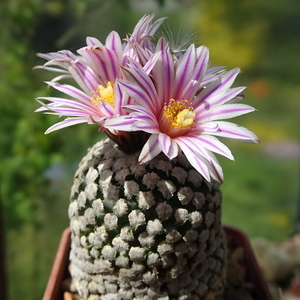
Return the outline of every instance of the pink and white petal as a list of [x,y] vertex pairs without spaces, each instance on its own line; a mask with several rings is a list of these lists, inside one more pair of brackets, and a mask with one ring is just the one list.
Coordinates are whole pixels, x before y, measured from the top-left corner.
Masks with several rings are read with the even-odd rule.
[[119,116],[115,117],[107,118],[104,122],[102,126],[110,130],[123,131],[133,131],[132,127],[135,121],[136,120],[128,116]]
[[195,122],[205,123],[204,122],[219,120],[232,118],[245,114],[255,111],[255,108],[245,104],[226,104],[224,105],[215,107],[215,108],[210,109],[206,112],[207,111],[203,111],[200,115],[200,112],[195,119]]
[[53,125],[46,130],[45,134],[47,134],[54,131],[71,126],[87,122],[87,118],[74,117],[74,118],[71,117],[64,120]]
[[237,76],[240,72],[240,68],[235,68],[231,70],[223,73],[220,75],[221,79],[221,89],[224,91],[230,88],[234,82]]
[[149,137],[149,138],[142,149],[138,159],[141,164],[145,163],[149,161],[158,155],[161,151],[160,144],[159,145],[158,135],[154,135],[154,134]]
[[[149,58],[146,63],[143,67],[144,71],[148,74],[151,72],[156,63],[159,58],[160,58],[161,54],[160,52],[157,52]],[[145,52],[147,52],[146,50]]]
[[136,56],[134,57],[131,55],[126,54],[131,58],[138,61],[143,67],[146,63],[147,63],[151,56],[152,54],[153,56],[152,52],[149,52],[149,50],[141,47],[141,45],[134,43],[129,40],[128,39],[128,43],[132,49],[131,48],[131,52],[135,53]]
[[233,98],[226,102],[226,104],[238,103],[239,102],[243,101],[245,98],[244,94],[238,94],[237,96]]
[[88,113],[77,109],[67,108],[56,108],[55,111],[49,112],[45,112],[45,114],[57,115],[61,117],[62,116],[80,117],[88,117],[89,115]]
[[155,79],[155,84],[157,91],[159,101],[158,106],[158,110],[162,109],[162,106],[171,99],[173,95],[174,83],[174,62],[167,43],[164,38],[160,38],[156,48],[156,52],[161,52],[161,58],[157,62],[154,67],[152,71]]
[[87,94],[80,90],[70,85],[65,84],[61,84],[50,82],[46,82],[47,84],[61,92],[65,94],[70,96],[78,101],[83,103],[88,104],[90,103],[90,96],[87,95]]
[[62,50],[64,51],[54,52],[52,52],[44,54],[45,53],[37,53],[37,56],[49,61],[54,60],[76,60],[77,56],[70,51],[66,50]]
[[210,135],[206,135],[202,134],[203,135],[193,137],[189,137],[189,138],[194,140],[197,145],[197,143],[200,145],[196,148],[203,147],[204,147],[208,150],[219,154],[231,160],[234,160],[234,158],[230,150],[226,145],[221,142],[215,137]]
[[209,104],[207,104],[208,102],[206,101],[208,97],[216,91],[221,84],[221,80],[222,79],[218,78],[217,79],[210,83],[210,84],[200,91],[200,93],[196,95],[196,96],[193,100],[194,110],[200,110],[202,107],[202,105],[206,106]]
[[[231,70],[218,77],[215,81],[212,82],[201,91],[197,96],[194,101],[194,102],[198,107],[201,103],[205,102],[206,106],[208,102],[212,101],[213,104],[215,102],[212,99],[214,96],[217,101],[218,102],[220,95],[223,95],[230,88],[234,81],[240,71],[241,70],[237,68],[232,70]],[[233,95],[231,98],[227,100],[227,101],[234,97]],[[226,100],[223,100],[223,104],[226,101]]]
[[178,156],[179,152],[179,147],[177,143],[177,142],[172,139],[172,141],[171,139],[172,144],[170,148],[169,154],[168,155],[170,156],[168,156],[170,160],[171,160]]
[[192,136],[195,136],[208,133],[208,134],[212,134],[217,131],[218,131],[219,127],[217,123],[216,125],[216,122],[208,122],[204,123],[200,123],[195,125],[189,129],[188,134]]
[[237,101],[232,101],[232,98],[233,99],[240,95],[245,88],[246,87],[239,87],[235,88],[229,89],[228,90],[224,92],[220,92],[217,90],[213,91],[209,96],[208,94],[204,102],[199,102],[195,105],[195,109],[194,111],[198,114],[202,114],[200,113],[209,109],[213,109],[214,107],[222,105],[229,102],[239,102]]
[[[45,109],[53,110],[56,111],[56,109],[61,107],[68,108],[74,108],[79,110],[84,111],[88,114],[93,115],[99,115],[100,112],[99,112],[98,108],[94,105],[87,105],[83,103],[81,103],[75,100],[71,100],[63,98],[53,97],[40,97],[36,99]],[[51,101],[53,103],[47,104],[46,104],[40,101],[41,100]],[[35,111],[41,111],[43,110],[39,109]]]
[[158,123],[158,121],[156,117],[153,113],[153,112],[146,108],[141,105],[135,104],[131,104],[123,107],[124,108],[134,112],[130,113],[134,116],[140,117],[138,116],[143,116],[149,119],[149,120],[153,120],[151,121],[156,124],[157,128],[159,126]]
[[131,59],[129,66],[131,67],[127,68],[122,68],[122,72],[125,78],[129,81],[140,87],[144,92],[148,94],[148,98],[151,99],[152,106],[154,109],[154,103],[156,103],[157,96],[155,87],[152,81],[148,75],[138,63],[132,60]]
[[113,106],[103,101],[99,104],[99,106],[98,107],[102,115],[107,116],[107,117],[114,116],[115,114],[115,110]]
[[210,157],[210,173],[212,178],[216,180],[220,183],[222,184],[224,180],[224,176],[222,168],[219,162],[213,153],[209,152],[208,153]]
[[189,144],[186,139],[182,138],[177,138],[176,141],[190,163],[207,181],[210,181],[210,171],[209,173],[210,164],[208,160],[203,157],[203,156],[196,152],[194,150]]
[[70,75],[70,73],[69,73],[67,74],[66,74],[54,77],[51,81],[52,82],[58,82],[65,79],[69,79],[73,77]]
[[150,134],[158,134],[160,133],[157,126],[150,120],[142,120],[141,117],[136,118],[133,116],[132,116],[136,121],[133,125],[132,127],[134,131],[142,131],[146,132]]
[[[251,143],[258,143],[259,141],[258,137],[251,131],[248,129],[244,127],[234,123],[223,121],[215,121],[217,122],[213,122],[218,125],[218,130],[213,132],[211,132],[212,135],[228,138],[239,141]],[[210,134],[210,132],[207,132],[207,134]]]
[[178,140],[184,140],[185,143],[195,152],[196,152],[203,157],[207,159],[209,157],[207,154],[208,150],[200,143],[195,139],[195,136],[181,136],[174,139],[177,143]]
[[150,97],[148,92],[141,88],[139,85],[131,83],[131,82],[123,80],[120,80],[118,81],[121,88],[131,97],[139,104],[149,110],[152,111],[154,110],[153,101]]
[[[195,80],[190,80],[187,84],[183,91],[182,92],[180,99],[185,99],[190,100],[188,99],[193,99],[193,98],[199,89],[200,82],[199,82]],[[197,107],[195,106],[193,105],[193,107]]]
[[78,50],[78,54],[79,53],[86,59],[87,63],[91,66],[102,81],[102,85],[103,85],[108,81],[114,81],[117,76],[114,72],[116,72],[116,62],[114,61],[117,57],[111,58],[109,57],[108,50],[103,46],[93,46],[91,47],[85,47]]
[[123,54],[122,43],[121,39],[119,35],[116,31],[113,31],[107,36],[105,45],[106,47],[114,52],[119,62],[122,62],[123,58]]
[[128,105],[129,98],[122,90],[118,82],[119,81],[115,81],[114,88],[114,104],[115,114],[118,115],[124,115],[125,113],[123,109],[126,105]]
[[73,62],[78,60],[81,57],[77,56],[73,59],[65,58],[59,58],[50,60],[43,65],[44,67],[55,66],[59,67],[63,69],[68,69],[68,68]]
[[110,73],[109,81],[114,81],[118,76],[119,78],[120,70],[120,66],[122,65],[123,59],[119,60],[119,56],[118,58],[119,53],[117,53],[110,49],[106,48],[107,52],[108,60],[108,64],[109,68],[108,69]]
[[167,135],[163,133],[159,133],[158,138],[160,144],[161,150],[167,157],[171,160],[177,156],[178,154],[178,144],[174,141]]
[[52,67],[48,67],[44,65],[40,66],[36,66],[32,69],[41,69],[53,72],[64,73],[69,74],[69,71],[68,70],[64,70],[59,68]]
[[196,49],[197,57],[197,61],[195,65],[193,75],[192,74],[192,79],[197,81],[202,82],[203,79],[207,71],[208,66],[209,62],[209,51],[207,47],[205,46],[201,46]]
[[97,76],[91,68],[79,61],[76,61],[71,64],[68,69],[73,77],[74,79],[84,92],[87,94],[91,93],[93,91],[97,90],[98,85],[101,83],[98,76]]
[[[166,21],[167,17],[163,17],[159,19],[152,23],[149,27],[148,34],[151,36],[153,36],[158,29],[164,21],[165,19]],[[153,16],[154,18],[154,15]]]
[[99,46],[103,46],[103,45],[97,38],[91,37],[87,37],[86,40],[87,46],[96,46],[94,45]]
[[202,86],[206,86],[213,81],[217,79],[216,78],[220,77],[220,75],[226,72],[224,68],[226,67],[222,66],[216,66],[218,67],[209,68],[206,73],[202,81]]
[[180,99],[183,90],[191,79],[192,75],[193,74],[196,60],[196,55],[195,46],[192,44],[187,50],[179,61],[176,71],[175,80],[175,85],[173,97],[176,99]]

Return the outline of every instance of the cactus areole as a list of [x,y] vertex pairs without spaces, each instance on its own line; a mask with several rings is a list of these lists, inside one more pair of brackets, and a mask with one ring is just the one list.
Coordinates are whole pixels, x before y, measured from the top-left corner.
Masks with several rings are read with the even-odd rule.
[[[139,20],[132,33],[123,42],[117,32],[111,31],[103,45],[97,38],[88,37],[86,46],[78,50],[76,54],[66,50],[38,55],[48,61],[39,68],[62,73],[47,84],[62,93],[67,97],[40,97],[36,99],[41,105],[38,111],[66,118],[50,127],[46,133],[80,123],[97,124],[109,137],[94,145],[82,160],[76,173],[71,193],[69,212],[72,239],[70,257],[70,270],[73,288],[84,300],[181,299],[202,300],[221,299],[226,279],[226,254],[225,237],[221,225],[221,193],[218,186],[224,181],[222,169],[214,153],[233,159],[231,152],[217,137],[223,137],[256,144],[259,140],[254,133],[244,127],[223,120],[252,112],[255,108],[242,103],[244,87],[231,87],[240,70],[237,68],[227,71],[221,67],[210,68],[209,51],[205,46],[196,47],[193,43],[181,51],[174,50],[166,37],[162,36],[154,44],[154,35],[165,18],[153,21],[154,15],[146,15]],[[77,86],[59,83],[66,78],[74,79]]]

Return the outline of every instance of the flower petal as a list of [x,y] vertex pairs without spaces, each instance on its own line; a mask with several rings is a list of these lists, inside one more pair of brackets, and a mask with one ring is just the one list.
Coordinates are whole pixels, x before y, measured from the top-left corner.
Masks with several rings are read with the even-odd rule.
[[106,44],[105,42],[106,47],[114,52],[117,57],[119,62],[122,62],[123,58],[123,52],[121,39],[119,35],[116,31],[112,31],[107,37],[106,40]]
[[214,154],[210,152],[208,152],[208,154],[210,157],[210,173],[212,178],[216,180],[220,183],[222,184],[224,179],[224,176],[223,171],[220,164]]
[[194,103],[198,106],[202,103],[206,102],[205,103],[205,104],[209,103],[209,99],[213,97],[213,96],[216,97],[216,95],[221,95],[229,89],[240,71],[240,69],[236,68],[225,73],[214,81],[212,82],[206,87],[197,95],[195,100],[192,102]]
[[218,136],[228,138],[239,141],[251,143],[258,143],[259,141],[258,137],[251,131],[248,129],[237,124],[229,122],[223,121],[216,121],[218,122],[213,122],[218,126],[218,130],[217,130],[213,132],[206,131],[205,133],[210,134],[210,133],[216,136]]
[[132,131],[132,125],[134,124],[135,120],[132,118],[128,116],[116,116],[118,117],[107,118],[104,122],[102,126],[110,130],[128,131]]
[[139,158],[139,163],[145,163],[149,161],[158,155],[161,151],[160,144],[158,139],[158,135],[151,135],[145,144],[141,151]]
[[[131,61],[128,68],[122,68],[122,72],[123,72],[125,78],[129,81],[140,87],[148,96],[149,101],[150,100],[151,105],[152,109],[154,107],[153,103],[157,100],[157,96],[155,87],[153,83],[148,75],[139,64],[132,60]],[[133,98],[137,101],[134,97]]]
[[217,153],[230,159],[233,160],[234,158],[229,148],[221,142],[215,137],[210,135],[206,135],[202,134],[203,135],[193,137],[189,137],[190,140],[193,140],[197,148],[203,147],[210,151]]
[[158,138],[161,150],[170,160],[174,158],[178,155],[178,144],[172,140],[169,136],[163,133],[159,133]]
[[119,84],[124,91],[138,103],[142,105],[148,109],[148,110],[153,111],[153,102],[149,95],[150,94],[141,87],[135,83],[132,83],[128,81],[122,80],[118,80]]
[[208,66],[209,62],[209,51],[207,47],[205,46],[201,46],[196,49],[197,57],[197,61],[195,65],[192,77],[192,79],[202,82],[203,79],[207,71]]
[[76,118],[71,117],[64,120],[53,125],[46,130],[45,134],[49,134],[51,132],[67,127],[75,125],[82,123],[86,123],[87,122],[86,118]]
[[168,102],[173,95],[174,81],[174,62],[167,43],[165,39],[161,38],[157,45],[156,51],[161,52],[161,56],[153,69],[153,77],[155,81],[155,84],[157,91],[159,102],[157,105],[158,109],[160,110],[165,102]]
[[76,61],[71,63],[68,69],[73,78],[82,89],[84,91],[88,94],[92,92],[93,91],[97,90],[97,87],[101,82],[98,77],[90,67],[78,60]]
[[180,99],[181,94],[187,83],[191,78],[194,71],[194,67],[196,59],[196,53],[194,45],[191,45],[187,50],[179,61],[178,66],[176,70],[175,83],[175,87],[173,97],[176,99]]
[[50,82],[46,82],[47,84],[63,93],[68,95],[75,99],[76,99],[80,102],[87,104],[91,103],[90,102],[90,98],[87,94],[76,88],[70,85],[65,84],[61,84]]
[[195,152],[192,145],[191,146],[189,142],[187,139],[181,138],[177,138],[176,141],[188,160],[195,169],[208,181],[210,181],[209,162],[201,155],[197,152]]
[[[86,114],[91,115],[95,114],[95,115],[99,114],[99,111],[98,111],[96,106],[92,106],[81,103],[77,101],[63,98],[53,97],[40,97],[36,99],[40,104],[41,104],[44,109],[40,108],[35,111],[42,111],[46,109],[55,111],[59,111],[59,109],[64,108],[70,108],[75,109],[86,112]],[[52,101],[52,103],[48,104],[42,102],[38,100],[42,99],[48,101]]]
[[219,106],[208,110],[204,112],[201,113],[203,114],[198,114],[197,119],[194,119],[196,123],[198,118],[200,122],[202,122],[212,121],[216,120],[232,118],[245,114],[249,113],[255,110],[256,109],[248,105],[242,104],[227,104],[225,105]]

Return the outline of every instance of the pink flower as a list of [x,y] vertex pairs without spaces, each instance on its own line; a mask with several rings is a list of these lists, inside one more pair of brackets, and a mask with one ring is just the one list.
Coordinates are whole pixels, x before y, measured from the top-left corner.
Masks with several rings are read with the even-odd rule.
[[[101,126],[106,119],[114,116],[128,114],[122,107],[131,103],[131,100],[120,88],[115,79],[122,77],[121,66],[126,66],[129,58],[138,62],[146,71],[153,62],[145,60],[149,58],[148,51],[152,50],[154,46],[150,41],[153,39],[153,35],[165,18],[162,18],[152,23],[154,15],[148,15],[140,19],[133,31],[123,44],[118,33],[113,31],[108,35],[104,45],[95,38],[87,37],[87,46],[77,50],[78,54],[74,54],[70,51],[64,50],[58,52],[38,55],[48,61],[42,66],[36,67],[60,73],[60,75],[51,80],[48,85],[68,96],[67,98],[61,97],[38,97],[37,100],[42,106],[36,110],[61,117],[66,117],[63,121],[59,122],[48,128],[47,133],[69,126],[81,123],[96,123]],[[72,85],[59,83],[62,79],[73,78],[77,84],[78,88]]]
[[144,132],[150,136],[143,146],[139,158],[139,163],[147,162],[162,152],[171,160],[183,152],[193,167],[209,182],[212,178],[220,182],[224,181],[222,169],[214,154],[214,152],[233,160],[231,150],[216,138],[223,137],[246,142],[257,143],[258,139],[254,133],[245,128],[233,123],[220,120],[227,119],[251,112],[255,109],[250,106],[238,103],[243,99],[241,94],[245,87],[231,87],[240,70],[238,68],[228,71],[218,69],[209,69],[209,51],[205,46],[197,47],[191,45],[183,56],[177,57],[171,54],[167,43],[162,37],[158,43],[154,55],[160,55],[148,73],[134,60],[130,60],[128,67],[123,67],[123,79],[118,80],[119,87],[134,101],[125,106],[132,111],[129,116],[109,119],[103,125],[110,130],[120,130],[124,128],[129,131]]

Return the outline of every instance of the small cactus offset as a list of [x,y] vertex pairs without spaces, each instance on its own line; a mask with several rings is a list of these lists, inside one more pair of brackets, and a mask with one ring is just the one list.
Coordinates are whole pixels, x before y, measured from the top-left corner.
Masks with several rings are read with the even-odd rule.
[[71,195],[69,214],[72,233],[71,262],[70,270],[76,290],[86,299],[203,299],[219,299],[214,295],[221,295],[224,283],[226,250],[221,222],[221,195],[218,182],[208,183],[189,163],[183,155],[170,161],[164,154],[159,155],[148,163],[141,165],[137,164],[138,154],[127,155],[120,151],[113,142],[106,139],[94,145],[83,159],[76,173]]
[[[154,43],[154,35],[165,18],[153,21],[155,15],[146,15],[139,20],[132,33],[123,42],[115,30],[109,34],[104,44],[95,38],[88,37],[86,46],[79,49],[77,54],[64,50],[58,52],[38,55],[48,61],[39,68],[62,73],[47,84],[68,97],[40,97],[36,100],[42,105],[37,111],[58,115],[66,118],[50,127],[46,133],[80,123],[97,124],[109,137],[99,142],[91,148],[81,162],[72,187],[69,214],[72,233],[72,244],[70,256],[70,271],[75,289],[83,300],[116,300],[139,299],[149,300],[186,299],[221,300],[226,280],[226,245],[221,223],[221,193],[218,185],[224,181],[222,169],[214,153],[233,159],[230,149],[216,138],[223,137],[245,142],[258,143],[258,138],[253,132],[236,124],[222,120],[252,112],[254,108],[242,103],[244,87],[231,87],[240,71],[238,67],[228,72],[221,67],[210,68],[209,51],[205,46],[197,47],[193,44],[179,51],[174,49],[166,37],[162,36]],[[78,86],[59,83],[66,78],[73,78]]]

